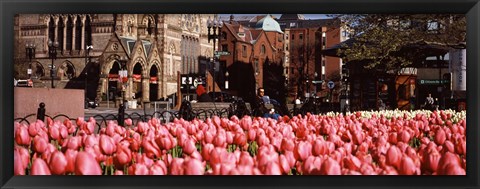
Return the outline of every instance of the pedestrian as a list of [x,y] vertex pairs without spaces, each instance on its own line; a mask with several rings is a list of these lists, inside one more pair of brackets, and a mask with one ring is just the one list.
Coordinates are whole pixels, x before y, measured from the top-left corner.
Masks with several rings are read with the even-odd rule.
[[425,109],[432,111],[434,110],[434,100],[431,94],[432,93],[429,93],[426,99],[425,104]]
[[259,88],[258,90],[257,88],[257,95],[254,101],[254,116],[262,116],[268,113],[268,109],[265,107],[265,103],[263,98],[264,94],[264,90],[263,88]]
[[204,85],[198,85],[197,90],[196,88],[197,98],[198,102],[212,102],[212,100],[208,94],[206,92],[205,87],[202,86]]

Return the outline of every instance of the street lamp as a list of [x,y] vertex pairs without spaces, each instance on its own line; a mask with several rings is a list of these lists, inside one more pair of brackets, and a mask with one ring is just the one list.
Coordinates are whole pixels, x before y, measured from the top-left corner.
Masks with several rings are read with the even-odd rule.
[[[213,40],[213,47],[214,52],[213,54],[215,58],[216,54],[216,47],[216,40],[221,38],[221,29],[224,23],[217,18],[213,18],[213,20],[210,20],[210,17],[207,21],[208,35],[208,42],[210,42],[210,40]],[[213,100],[215,103],[215,60],[213,59]],[[212,32],[213,30],[213,34]]]
[[26,47],[26,55],[29,59],[29,67],[27,71],[27,72],[29,79],[31,79],[32,69],[32,59],[35,58],[35,45],[33,44],[27,44]]
[[51,88],[55,88],[54,85],[54,60],[56,60],[57,56],[57,52],[58,42],[54,42],[54,43],[50,40],[49,39],[48,46],[49,54],[49,58],[52,59],[50,74],[51,78]]
[[123,104],[125,108],[125,105],[126,98],[125,96],[128,79],[128,72],[126,68],[126,64],[128,60],[127,57],[123,57],[123,56],[117,61],[119,61],[121,66],[121,70],[119,70],[119,73],[120,81],[122,84],[122,104]]
[[225,83],[225,89],[228,89],[229,87],[229,83],[228,79],[229,75],[228,70],[225,74],[226,78]]
[[317,96],[317,84],[318,80],[317,82],[318,74],[316,71],[314,74],[314,82],[315,80],[314,87],[315,92],[314,90],[315,94],[313,95]]
[[85,95],[85,109],[88,109],[88,92],[87,92],[88,90],[87,85],[88,83],[87,78],[88,74],[87,65],[89,61],[89,53],[92,48],[93,50],[93,46],[92,45],[88,45],[87,47],[86,45],[85,63],[85,93],[84,91]]

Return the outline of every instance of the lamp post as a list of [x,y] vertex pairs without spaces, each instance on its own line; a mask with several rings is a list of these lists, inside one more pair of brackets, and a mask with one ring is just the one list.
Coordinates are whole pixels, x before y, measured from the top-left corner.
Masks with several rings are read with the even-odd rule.
[[229,83],[228,79],[229,75],[228,70],[225,74],[226,78],[225,83],[225,88],[227,91],[229,87]]
[[120,81],[122,84],[122,104],[123,104],[125,108],[125,105],[126,98],[125,96],[128,79],[128,72],[126,68],[126,64],[128,60],[127,59],[126,57],[120,57],[119,61],[121,66],[121,70],[119,70],[119,73]]
[[27,44],[26,47],[26,55],[29,59],[29,67],[27,71],[28,76],[31,81],[32,69],[32,59],[35,58],[35,45],[33,44]]
[[87,80],[88,72],[87,67],[89,60],[90,56],[89,58],[89,53],[92,48],[93,50],[93,46],[92,45],[88,45],[86,48],[85,61],[85,89],[84,93],[86,94],[84,94],[85,98],[84,96],[85,102],[85,109],[88,109],[88,91],[87,93],[88,89],[87,86],[88,82]]
[[[213,41],[213,54],[215,58],[216,54],[216,40],[221,38],[221,29],[223,25],[222,21],[221,21],[217,18],[213,18],[213,20],[210,20],[210,17],[207,21],[208,35],[208,41],[209,43],[212,39]],[[213,82],[213,100],[215,103],[215,59],[213,59]]]
[[55,88],[54,85],[54,60],[56,60],[57,56],[57,52],[58,42],[53,42],[50,40],[49,39],[48,46],[49,54],[49,58],[52,59],[51,67],[50,71],[51,81],[51,88]]
[[318,80],[317,82],[318,74],[316,71],[314,74],[314,82],[315,80],[314,87],[314,93],[315,91],[314,95],[317,96],[317,84]]

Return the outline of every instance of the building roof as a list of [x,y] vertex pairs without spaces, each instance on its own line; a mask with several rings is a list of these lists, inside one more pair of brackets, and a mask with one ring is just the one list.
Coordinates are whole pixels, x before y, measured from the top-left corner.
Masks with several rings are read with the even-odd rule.
[[262,29],[265,31],[273,31],[281,33],[283,33],[283,32],[280,27],[279,23],[273,19],[271,15],[267,15],[256,23],[255,28],[258,29]]
[[[134,50],[135,44],[137,40],[134,38],[123,36],[119,36],[119,38],[124,46],[125,48],[126,46],[127,54],[130,55],[135,51]],[[141,40],[145,56],[145,57],[149,57],[148,56],[152,47],[152,43],[150,41],[146,40]]]
[[280,20],[305,20],[305,18],[303,14],[282,14],[279,19]]

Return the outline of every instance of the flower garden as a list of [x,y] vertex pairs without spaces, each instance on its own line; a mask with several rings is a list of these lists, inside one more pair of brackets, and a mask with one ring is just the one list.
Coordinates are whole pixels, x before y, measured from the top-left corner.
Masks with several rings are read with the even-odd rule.
[[80,117],[75,121],[66,120],[62,121],[47,119],[46,123],[39,120],[29,125],[16,122],[14,126],[14,175],[21,175],[466,175],[466,112],[444,111],[397,111],[355,112],[345,115],[334,113],[319,115],[294,116],[293,118],[283,117],[278,120],[247,116],[242,118],[232,117],[230,119],[215,117],[204,120],[186,121],[182,119],[175,119],[172,123],[163,124],[156,118],[133,125],[130,119],[126,120],[126,127],[122,127],[111,121],[97,132],[96,123],[93,118],[87,121]]

